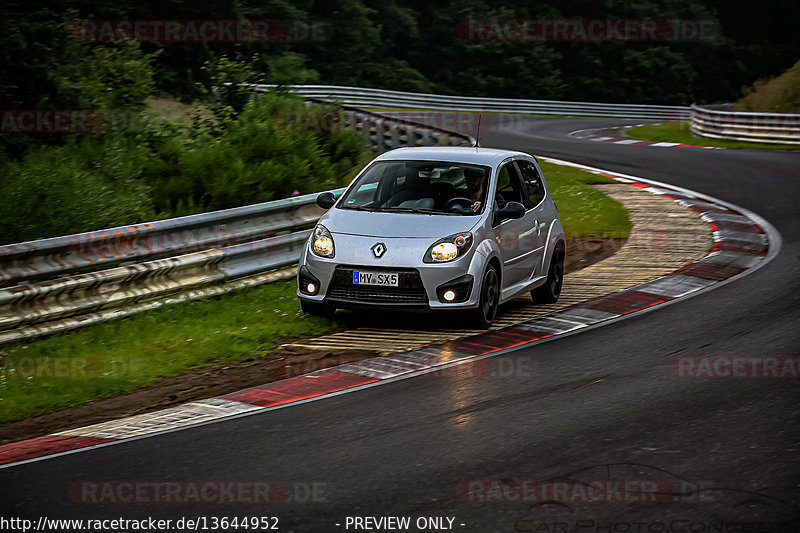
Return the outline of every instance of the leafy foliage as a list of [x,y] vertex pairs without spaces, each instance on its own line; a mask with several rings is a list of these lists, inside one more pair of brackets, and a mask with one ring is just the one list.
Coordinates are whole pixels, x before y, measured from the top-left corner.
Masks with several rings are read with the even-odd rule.
[[120,112],[138,111],[144,108],[144,101],[154,90],[153,70],[152,63],[158,54],[143,54],[137,42],[125,42],[113,47],[99,46],[90,48],[74,45],[68,47],[62,62],[58,64],[56,77],[58,85],[59,100],[70,103],[73,108]]
[[21,161],[8,163],[1,169],[4,177],[0,184],[0,226],[3,242],[17,242],[64,234],[87,229],[100,229],[125,223],[153,219],[154,212],[147,185],[141,179],[149,155],[123,135],[115,135],[99,144],[95,139],[74,140],[58,147],[42,147],[32,151]]
[[[183,213],[194,210],[215,210],[291,196],[295,191],[305,193],[337,187],[355,164],[364,149],[362,136],[350,131],[304,130],[283,125],[280,116],[288,112],[309,113],[308,108],[297,98],[269,92],[247,105],[238,118],[227,125],[224,134],[218,137],[207,135],[198,137],[184,144],[173,154],[176,158],[168,179],[154,175],[151,182],[160,211]],[[151,134],[148,141],[153,148],[170,144]]]
[[227,208],[291,196],[295,191],[306,193],[342,186],[364,150],[363,136],[348,130],[325,131],[288,127],[279,119],[287,112],[312,113],[297,97],[269,93],[246,105],[236,120],[230,120],[219,132],[189,132],[186,127],[167,123],[146,123],[142,131],[136,134],[127,131],[70,138],[64,146],[42,147],[31,151],[19,161],[7,161],[1,170],[0,193],[7,201],[0,203],[0,234],[3,242],[16,242],[161,218]]
[[[147,0],[135,3],[101,0],[52,0],[45,6],[25,0],[0,2],[0,99],[3,109],[95,109],[106,119],[103,131],[94,134],[0,133],[0,192],[6,200],[0,206],[2,240],[9,242],[250,203],[339,185],[363,154],[362,139],[351,131],[285,128],[275,115],[306,110],[302,103],[283,94],[286,84],[314,82],[387,88],[396,90],[504,97],[671,104],[737,100],[743,87],[770,76],[798,59],[800,12],[789,0],[755,3],[743,0],[603,1],[447,0],[439,3],[420,0],[340,0],[336,2],[257,0],[170,2]],[[650,18],[718,21],[721,32],[715,39],[700,41],[621,42],[475,41],[461,39],[456,29],[461,20],[478,18],[505,19]],[[201,43],[87,43],[74,39],[74,20],[279,20],[288,28],[285,40]],[[206,100],[190,126],[156,121],[141,114],[145,98],[158,93],[178,96],[186,102]],[[795,74],[758,87],[741,105],[765,107],[755,100],[765,94],[797,109]],[[278,89],[254,102],[245,84],[263,82],[276,84]]]
[[201,93],[210,104],[213,113],[218,120],[223,121],[234,119],[251,99],[253,92],[250,84],[262,83],[265,77],[252,66],[260,61],[257,54],[252,57],[251,61],[232,60],[226,55],[222,55],[217,61],[207,60],[201,69],[206,75],[206,80],[198,85]]

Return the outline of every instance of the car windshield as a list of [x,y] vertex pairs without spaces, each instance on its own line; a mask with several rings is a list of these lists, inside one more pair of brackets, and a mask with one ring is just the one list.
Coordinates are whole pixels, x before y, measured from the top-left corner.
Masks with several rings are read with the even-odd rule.
[[379,161],[370,166],[349,189],[338,204],[338,208],[370,211],[419,213],[424,214],[475,215],[483,212],[490,168],[485,166],[455,162],[433,161]]

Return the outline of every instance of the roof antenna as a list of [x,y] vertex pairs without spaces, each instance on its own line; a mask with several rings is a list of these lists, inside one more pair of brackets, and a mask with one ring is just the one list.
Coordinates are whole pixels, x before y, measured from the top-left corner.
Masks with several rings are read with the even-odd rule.
[[479,119],[477,129],[475,146],[476,150],[480,147],[480,130],[481,124],[482,114],[479,113]]

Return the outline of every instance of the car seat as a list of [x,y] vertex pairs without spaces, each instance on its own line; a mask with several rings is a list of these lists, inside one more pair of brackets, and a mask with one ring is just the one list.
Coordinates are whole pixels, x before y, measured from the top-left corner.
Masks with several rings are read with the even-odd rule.
[[[434,202],[429,180],[424,178],[420,177],[417,169],[412,167],[407,167],[405,174],[405,181],[402,188],[391,196],[385,203],[383,207],[433,207]],[[400,205],[410,201],[415,202],[422,200],[430,200],[421,205],[414,204]]]

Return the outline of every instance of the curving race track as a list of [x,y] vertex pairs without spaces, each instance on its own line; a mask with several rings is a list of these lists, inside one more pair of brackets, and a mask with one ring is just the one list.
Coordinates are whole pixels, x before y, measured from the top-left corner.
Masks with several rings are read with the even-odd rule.
[[[666,371],[667,358],[675,356],[798,356],[800,304],[800,157],[799,153],[634,146],[592,142],[567,136],[574,130],[619,125],[619,121],[515,117],[481,134],[483,145],[517,149],[661,181],[708,194],[753,211],[774,225],[784,240],[779,256],[749,275],[702,295],[558,340],[506,353],[492,359],[493,371],[477,377],[414,378],[306,404],[16,466],[0,470],[2,516],[100,518],[278,516],[280,531],[355,531],[347,516],[408,516],[453,517],[452,529],[466,531],[689,531],[721,523],[764,522],[781,531],[800,531],[800,379],[676,379]],[[253,504],[80,503],[74,483],[105,481],[204,481],[272,481],[289,491],[278,502]],[[601,501],[588,501],[570,480],[589,480],[607,488]],[[521,498],[520,479],[567,483],[567,489],[550,493],[536,485]],[[659,488],[642,497],[643,482]]]

